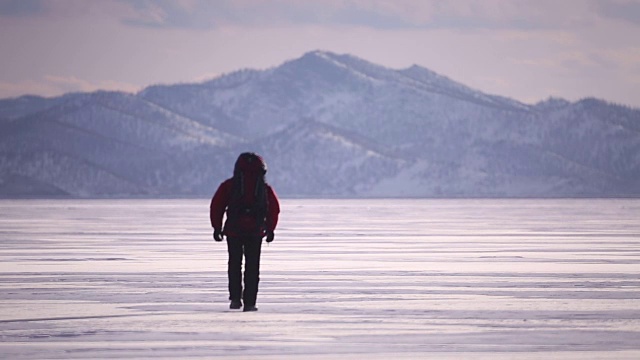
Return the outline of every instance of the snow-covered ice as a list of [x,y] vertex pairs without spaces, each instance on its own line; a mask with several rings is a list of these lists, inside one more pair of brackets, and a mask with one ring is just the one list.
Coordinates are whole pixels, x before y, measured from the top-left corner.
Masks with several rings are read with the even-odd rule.
[[226,245],[212,241],[208,220],[208,199],[198,200],[0,200],[0,357],[8,359],[184,358],[273,359],[438,359],[640,359],[640,200],[282,200],[282,219],[274,243],[263,247],[261,280],[257,314],[228,310],[226,271]]

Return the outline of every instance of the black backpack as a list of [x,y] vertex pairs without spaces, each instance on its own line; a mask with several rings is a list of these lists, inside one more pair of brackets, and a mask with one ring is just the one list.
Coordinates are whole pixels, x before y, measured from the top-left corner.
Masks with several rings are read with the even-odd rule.
[[235,164],[234,171],[232,192],[227,210],[227,227],[232,232],[241,235],[263,235],[265,227],[268,206],[267,189],[267,185],[265,181],[265,176],[267,169],[266,165],[263,159],[257,154],[248,152],[240,155]]

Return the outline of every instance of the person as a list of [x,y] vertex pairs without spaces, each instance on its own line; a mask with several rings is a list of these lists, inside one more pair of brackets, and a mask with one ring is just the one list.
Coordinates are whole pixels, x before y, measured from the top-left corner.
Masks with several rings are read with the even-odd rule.
[[[244,304],[243,311],[257,311],[256,303],[258,290],[261,248],[263,237],[268,244],[274,240],[274,232],[277,226],[280,209],[278,198],[272,187],[266,183],[265,178],[267,167],[262,157],[255,153],[247,152],[239,155],[235,164],[233,176],[220,184],[211,201],[210,210],[210,217],[214,240],[220,242],[226,236],[228,252],[228,281],[230,309],[240,309]],[[244,291],[242,285],[242,268],[243,256],[245,261],[244,282]],[[223,217],[226,212],[226,219],[223,226]]]

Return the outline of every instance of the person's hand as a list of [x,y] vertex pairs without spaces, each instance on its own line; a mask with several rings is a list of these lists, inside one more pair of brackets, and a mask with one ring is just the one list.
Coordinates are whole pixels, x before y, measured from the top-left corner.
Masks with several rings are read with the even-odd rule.
[[213,237],[215,241],[220,242],[223,240],[223,236],[221,231],[218,229],[214,229]]
[[274,232],[268,232],[266,237],[266,241],[267,243],[271,243],[274,239]]

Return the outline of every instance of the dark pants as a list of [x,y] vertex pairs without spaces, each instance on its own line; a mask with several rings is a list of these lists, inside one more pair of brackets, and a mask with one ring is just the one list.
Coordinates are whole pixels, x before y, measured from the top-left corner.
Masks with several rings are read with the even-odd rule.
[[[259,276],[260,258],[262,239],[261,237],[227,237],[227,243],[229,256],[228,267],[228,272],[230,300],[238,300],[242,299],[245,305],[251,306],[255,305],[258,291]],[[245,259],[244,286],[244,293],[242,285],[242,269],[243,255]]]

